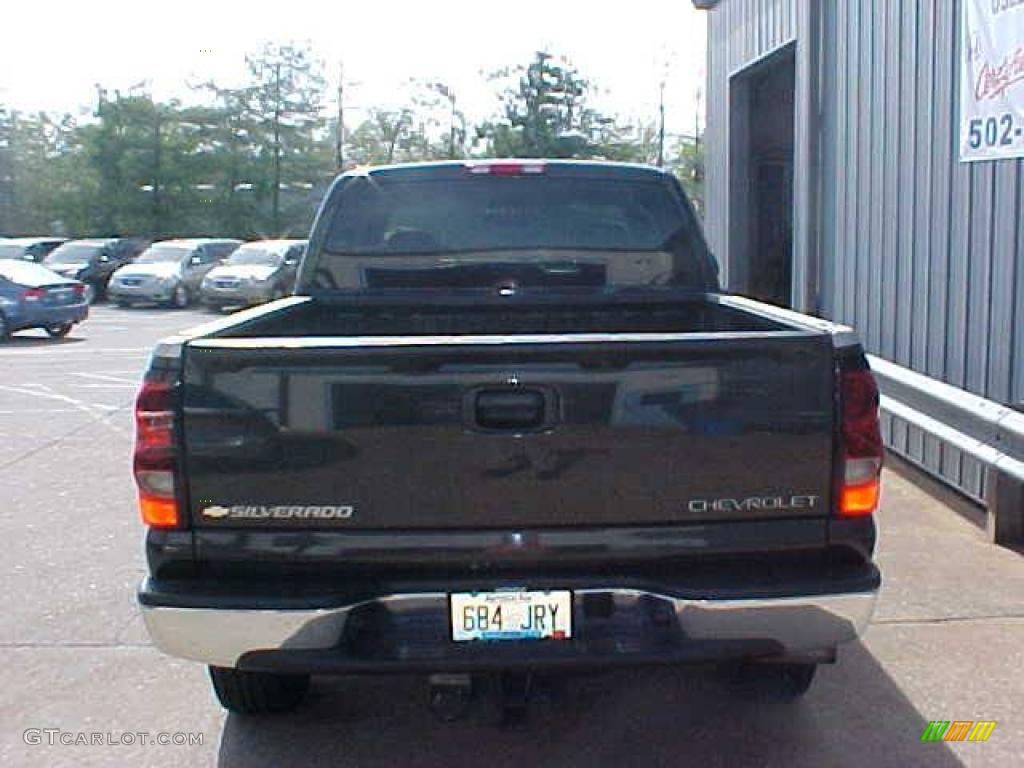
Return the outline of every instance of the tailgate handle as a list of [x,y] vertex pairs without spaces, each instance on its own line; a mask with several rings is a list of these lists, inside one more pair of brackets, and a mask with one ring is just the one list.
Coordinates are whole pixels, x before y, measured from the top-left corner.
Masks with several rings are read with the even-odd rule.
[[488,389],[477,391],[474,410],[476,424],[480,427],[491,430],[534,430],[544,426],[547,416],[547,400],[544,391],[518,388],[511,389]]

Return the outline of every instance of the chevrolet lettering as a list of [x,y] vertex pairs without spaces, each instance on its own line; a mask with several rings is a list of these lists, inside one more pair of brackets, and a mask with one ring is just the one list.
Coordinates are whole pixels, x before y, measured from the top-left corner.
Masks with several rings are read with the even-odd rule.
[[741,499],[728,498],[716,499],[692,499],[688,504],[689,511],[694,513],[713,512],[729,512],[763,510],[801,510],[814,508],[819,501],[819,497],[815,495],[793,495],[789,496],[775,496],[753,497]]

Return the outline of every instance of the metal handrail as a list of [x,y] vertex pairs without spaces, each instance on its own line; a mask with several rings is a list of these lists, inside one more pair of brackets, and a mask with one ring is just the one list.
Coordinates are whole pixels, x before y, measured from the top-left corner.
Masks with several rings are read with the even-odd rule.
[[884,411],[919,428],[997,470],[1024,482],[1024,415],[1010,407],[984,398],[877,357],[868,356],[882,394],[881,406]]
[[986,476],[985,504],[989,511],[987,527],[992,539],[998,543],[1016,544],[1024,541],[1024,413],[913,371],[878,357],[868,356],[881,392],[881,407],[884,412],[919,429],[983,463]]

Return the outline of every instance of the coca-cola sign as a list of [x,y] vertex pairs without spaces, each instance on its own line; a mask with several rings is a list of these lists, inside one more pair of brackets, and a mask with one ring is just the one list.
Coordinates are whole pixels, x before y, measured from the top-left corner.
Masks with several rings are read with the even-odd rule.
[[963,0],[960,118],[960,157],[962,161],[981,161],[1024,157],[1024,0]]

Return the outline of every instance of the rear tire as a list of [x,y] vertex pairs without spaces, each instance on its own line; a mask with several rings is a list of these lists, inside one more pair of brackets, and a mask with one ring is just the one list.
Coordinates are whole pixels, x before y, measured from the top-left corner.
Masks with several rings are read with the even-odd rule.
[[735,679],[740,689],[745,692],[773,696],[786,699],[796,699],[805,694],[812,684],[818,665],[814,663],[785,663],[773,664],[745,663],[737,669]]
[[10,331],[6,318],[2,312],[0,312],[0,343],[7,341],[9,337]]
[[188,307],[190,303],[190,297],[187,289],[185,285],[179,283],[173,290],[170,301],[171,306],[178,309],[184,309]]
[[70,322],[65,324],[47,326],[45,329],[46,333],[52,338],[63,338],[69,334],[73,326]]
[[285,675],[210,666],[209,671],[215,693],[222,706],[229,711],[240,714],[257,715],[288,711],[295,708],[304,698],[309,688],[310,679],[308,675]]

